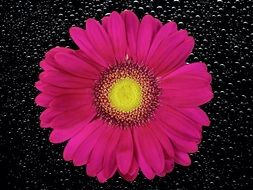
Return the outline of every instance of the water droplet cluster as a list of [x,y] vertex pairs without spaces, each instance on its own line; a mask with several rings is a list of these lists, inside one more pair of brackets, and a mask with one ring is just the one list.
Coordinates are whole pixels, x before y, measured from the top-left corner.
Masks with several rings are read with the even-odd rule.
[[[0,71],[1,90],[0,137],[0,157],[1,171],[5,177],[0,179],[2,183],[7,183],[8,189],[159,189],[252,189],[253,185],[252,142],[253,133],[252,110],[252,36],[252,15],[253,5],[252,0],[226,0],[208,1],[198,0],[194,1],[186,0],[96,0],[92,1],[82,0],[56,0],[52,1],[46,0],[35,1],[27,0],[1,0],[0,5],[0,37]],[[100,19],[114,10],[120,11],[128,8],[135,11],[140,19],[147,13],[159,18],[163,23],[172,20],[178,23],[179,29],[186,29],[196,39],[196,45],[188,61],[192,62],[200,60],[206,62],[209,70],[213,76],[212,86],[216,97],[210,103],[203,107],[212,120],[210,128],[204,128],[203,139],[198,153],[192,156],[193,162],[189,168],[177,166],[172,173],[163,178],[158,177],[151,181],[147,180],[140,174],[134,183],[126,183],[117,175],[107,183],[99,184],[95,179],[87,177],[83,167],[77,168],[62,160],[62,152],[64,145],[51,145],[48,141],[49,130],[43,130],[39,128],[39,115],[42,109],[35,106],[34,98],[38,92],[33,86],[40,72],[39,62],[43,57],[45,52],[55,46],[67,46],[76,47],[69,37],[68,30],[72,25],[83,26],[86,18],[93,17]]]

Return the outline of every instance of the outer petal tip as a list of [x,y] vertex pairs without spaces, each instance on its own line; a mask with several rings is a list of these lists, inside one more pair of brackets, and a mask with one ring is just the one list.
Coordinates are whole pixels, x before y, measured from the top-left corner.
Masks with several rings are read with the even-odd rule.
[[83,29],[75,26],[73,26],[69,28],[69,32],[70,36],[75,43],[76,43],[77,39],[78,41],[79,39],[83,33],[85,31]]
[[56,144],[61,143],[60,139],[58,138],[60,138],[57,133],[53,130],[50,134],[49,139],[50,142],[54,144]]
[[103,172],[100,172],[97,176],[97,178],[100,183],[104,183],[107,182],[107,178],[105,178]]

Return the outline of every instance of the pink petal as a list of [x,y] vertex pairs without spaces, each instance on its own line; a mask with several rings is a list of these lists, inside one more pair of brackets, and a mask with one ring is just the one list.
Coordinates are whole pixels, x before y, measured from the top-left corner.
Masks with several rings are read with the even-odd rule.
[[[160,42],[159,46],[152,52],[150,52],[149,57],[147,64],[151,66],[149,67],[154,67],[156,73],[159,73],[161,70],[161,68],[170,67],[170,66],[168,63],[169,60],[170,62],[170,58],[168,61],[167,59],[172,57],[174,51],[175,52],[180,51],[181,53],[182,45],[185,45],[185,41],[190,38],[187,37],[187,31],[183,30],[180,31],[176,32],[175,32],[171,35],[167,36],[164,40]],[[173,63],[170,65],[174,66]],[[179,57],[177,58],[182,58],[180,57]]]
[[133,157],[133,143],[131,131],[130,129],[124,129],[126,130],[122,130],[120,139],[119,143],[117,147],[117,151],[116,158],[119,171],[123,174],[126,174],[129,170],[130,169]]
[[45,56],[46,60],[50,62],[54,62],[55,60],[54,61],[54,56],[58,53],[60,53],[73,54],[75,51],[71,49],[63,47],[55,47],[51,49],[47,52],[46,52]]
[[42,69],[46,71],[47,70],[56,70],[54,66],[54,64],[49,64],[51,63],[45,60],[42,60],[42,62],[41,60],[39,64]]
[[185,65],[174,71],[170,73],[166,76],[165,75],[164,80],[171,78],[180,77],[184,76],[185,75],[189,75],[197,77],[202,78],[202,80],[205,80],[210,82],[210,75],[206,75],[208,74],[208,72],[206,64],[200,61],[201,62],[196,62],[189,64]]
[[149,61],[149,58],[153,56],[154,53],[163,41],[167,38],[172,34],[176,32],[177,30],[177,26],[175,22],[170,22],[161,27],[157,34],[156,35],[153,41],[149,51],[147,61]]
[[74,88],[63,88],[52,85],[41,81],[39,81],[35,83],[35,87],[42,92],[49,95],[54,96],[52,97],[68,94],[68,95],[75,94],[85,94],[91,89],[87,88],[76,89]]
[[171,159],[174,158],[174,149],[169,138],[165,135],[164,131],[161,129],[160,125],[162,125],[158,120],[157,122],[152,124],[151,122],[151,125],[154,125],[151,129],[156,138],[158,139],[163,149],[165,158],[167,159]]
[[140,131],[139,129],[142,127],[139,127],[133,130],[135,146],[136,150],[137,161],[143,174],[150,180],[154,178],[155,174],[147,160],[147,158],[143,155],[145,154],[142,145],[141,141],[143,141],[144,140],[141,135],[142,130]]
[[86,138],[78,148],[75,152],[74,156],[73,157],[73,162],[75,166],[80,166],[86,164],[89,158],[90,154],[94,147],[96,143],[100,137],[104,132],[106,128],[106,126],[102,125],[101,126]]
[[210,85],[211,80],[211,76],[207,71],[206,65],[200,62],[199,63],[195,63],[187,65],[184,66],[167,75],[165,78],[161,80],[160,87],[167,90],[187,89],[191,89],[202,88]]
[[162,102],[167,105],[179,107],[194,107],[199,106],[208,102],[213,98],[213,93],[210,86],[208,86],[206,87],[194,89],[185,89],[167,90],[163,90],[161,97],[161,102]]
[[40,62],[40,66],[45,70],[54,70],[58,67],[57,66],[55,62],[55,59],[54,58],[55,54],[60,53],[64,53],[73,54],[74,52],[74,50],[68,48],[60,47],[56,47],[51,49],[45,54],[45,59]]
[[105,183],[106,182],[108,178],[105,177],[103,171],[102,171],[98,173],[97,178],[100,183]]
[[87,57],[94,62],[103,66],[106,67],[108,66],[108,64],[101,56],[96,50],[93,46],[92,43],[93,42],[90,42],[88,37],[86,31],[80,28],[76,27],[71,27],[69,31],[70,35],[73,40]]
[[49,108],[45,110],[41,113],[40,117],[40,121],[41,121],[40,125],[42,128],[46,128],[51,127],[50,124],[50,123],[55,117],[61,113],[61,112],[56,111]]
[[49,106],[55,110],[62,111],[66,111],[81,107],[82,106],[86,105],[87,108],[89,108],[92,102],[92,92],[90,89],[87,93],[81,94],[72,94],[62,95],[55,98],[50,102]]
[[169,160],[165,160],[165,167],[163,172],[157,174],[158,176],[163,177],[168,173],[169,173],[173,170],[174,166],[174,160],[172,159],[167,159]]
[[[62,129],[67,127],[71,127],[75,124],[82,121],[83,122],[87,122],[87,123],[92,120],[95,116],[96,114],[95,110],[91,109],[87,105],[85,108],[85,106],[77,109],[64,112],[63,112],[59,114],[52,120],[50,124],[52,128],[56,129],[58,128]],[[89,110],[89,112],[86,111]]]
[[42,93],[38,95],[35,99],[36,104],[43,107],[48,107],[50,103],[53,99],[54,98],[53,96]]
[[131,11],[127,10],[121,13],[121,15],[125,23],[126,33],[127,36],[128,50],[129,57],[133,58],[136,62],[136,54],[137,38],[139,26],[139,21],[138,17]]
[[137,58],[139,63],[142,63],[147,57],[149,49],[153,39],[159,28],[159,23],[150,15],[145,15],[142,20],[140,24],[138,32],[137,45]]
[[170,140],[174,148],[175,149],[180,150],[178,151],[189,153],[193,153],[198,151],[198,145],[200,142],[200,140],[189,139],[181,136],[174,132],[165,128],[162,127],[167,136]]
[[86,171],[88,176],[90,176],[95,177],[103,167],[103,163],[105,151],[107,151],[107,146],[110,145],[109,141],[111,140],[114,129],[109,127],[108,127],[98,140],[93,149],[87,164]]
[[130,170],[125,174],[121,174],[123,173],[119,172],[122,177],[126,180],[130,182],[134,181],[138,174],[139,168],[137,162],[135,158],[133,158],[132,161],[130,168]]
[[188,37],[184,42],[175,48],[174,49],[166,58],[162,60],[160,65],[158,69],[156,74],[160,76],[163,76],[170,72],[171,72],[184,65],[185,65],[186,60],[192,51],[192,50],[194,46],[194,40],[192,37]]
[[72,127],[60,129],[61,128],[57,129],[54,129],[51,133],[49,138],[50,142],[55,143],[61,143],[69,139],[81,130],[87,123],[88,122],[81,122],[79,123],[78,123],[72,126]]
[[[159,173],[163,171],[164,169],[164,156],[162,148],[160,143],[156,137],[154,135],[151,129],[153,127],[157,127],[155,126],[148,126],[144,129],[143,127],[142,131],[143,130],[142,134],[147,134],[142,137],[145,137],[142,142],[143,148],[145,153],[144,153],[153,170],[155,171],[153,172]],[[149,146],[146,146],[147,145]],[[151,155],[153,156],[150,156]]]
[[213,96],[212,90],[210,85],[211,79],[211,75],[207,71],[206,65],[200,62],[199,63],[195,63],[188,65],[186,65],[172,72],[163,78],[160,83],[160,86],[163,90],[161,97],[161,102],[164,102],[165,104],[172,105],[179,107],[195,107],[203,104],[211,100]]
[[190,120],[185,117],[182,117],[182,114],[176,110],[168,107],[163,107],[159,109],[159,116],[158,116],[163,123],[166,129],[167,130],[176,134],[183,138],[189,139],[191,141],[199,142],[201,138],[201,127],[198,126],[198,123],[196,123]]
[[121,61],[125,59],[127,47],[126,31],[124,22],[122,18],[118,13],[114,11],[114,12],[111,13],[108,19],[107,28],[108,35],[110,36],[111,42],[112,43],[116,59],[120,62]]
[[101,19],[102,25],[106,32],[107,31],[108,33],[108,26],[109,16],[105,16]]
[[[39,91],[44,92],[44,87],[45,89],[46,84],[41,81],[37,81],[36,83],[35,81],[35,86]],[[50,94],[49,93],[49,95],[50,95]]]
[[92,60],[84,54],[82,50],[78,49],[80,50],[75,50],[75,55],[86,63],[90,65],[88,66],[91,66],[97,69],[97,71],[101,72],[102,71],[106,68],[100,64],[98,64],[93,60]]
[[93,87],[94,83],[92,82],[93,80],[84,79],[79,77],[76,77],[72,75],[58,71],[54,71],[50,70],[51,71],[46,71],[41,73],[40,76],[39,75],[41,81],[58,87],[65,88],[72,88],[70,89],[77,88],[84,88]]
[[165,163],[165,169],[166,173],[168,173],[172,171],[174,167],[174,161],[172,160],[166,160]]
[[159,86],[163,89],[163,93],[161,97],[161,101],[165,103],[165,104],[183,107],[195,107],[203,104],[211,100],[213,96],[212,90],[210,85],[211,79],[211,75],[207,71],[206,65],[200,62],[199,63],[195,63],[188,65],[182,67],[169,74],[162,79]]
[[100,120],[95,120],[87,124],[82,130],[70,139],[64,149],[63,156],[66,161],[68,161],[72,160],[77,149],[82,143],[82,142],[86,140],[87,137],[95,131],[99,127],[103,124],[102,123]]
[[186,153],[184,153],[179,151],[175,151],[175,162],[183,166],[187,166],[191,165],[191,160],[188,154]]
[[[118,143],[119,143],[122,130],[123,129],[115,128],[114,129],[113,138],[110,140],[108,145],[107,150],[104,155],[103,168],[101,172],[102,172],[104,177],[107,179],[111,178],[114,174],[115,173],[117,168],[116,157]],[[106,126],[109,127],[111,126]]]
[[58,67],[62,70],[64,71],[72,74],[79,77],[91,79],[97,79],[98,77],[99,71],[92,66],[82,60],[75,55],[64,53],[58,53],[55,55],[55,59],[58,64]]
[[189,141],[183,138],[181,138],[178,136],[172,133],[168,133],[167,131],[167,134],[174,146],[174,147],[180,151],[189,153],[193,153],[198,151],[198,147],[197,143],[193,141]]
[[100,54],[109,64],[113,64],[115,62],[114,55],[113,47],[112,46],[108,35],[104,28],[99,24],[99,22],[94,19],[89,19],[87,20],[86,21],[86,28],[87,34],[89,38],[90,42],[92,42],[93,47],[95,48],[97,52],[100,52]]
[[210,125],[210,121],[207,114],[200,108],[198,107],[194,107],[196,108],[177,108],[179,109],[177,110],[186,116],[190,118],[201,125],[208,126]]

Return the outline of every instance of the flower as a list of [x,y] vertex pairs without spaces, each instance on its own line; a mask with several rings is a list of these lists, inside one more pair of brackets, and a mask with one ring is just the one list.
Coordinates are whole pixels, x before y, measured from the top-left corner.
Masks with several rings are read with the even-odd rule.
[[210,84],[211,76],[207,71],[206,65],[201,62],[186,64],[186,60],[194,47],[194,39],[188,35],[186,30],[177,30],[177,23],[171,22],[164,25],[157,19],[147,14],[139,23],[137,16],[131,11],[126,10],[121,13],[114,12],[102,19],[102,24],[93,19],[87,19],[86,24],[86,29],[75,27],[70,27],[70,36],[80,49],[76,50],[60,47],[56,47],[47,52],[40,64],[44,71],[40,75],[35,87],[42,92],[35,99],[37,104],[47,109],[40,115],[41,128],[53,128],[49,140],[53,143],[60,143],[69,140],[64,149],[63,156],[66,161],[72,161],[75,166],[86,165],[86,171],[89,176],[97,177],[100,182],[104,182],[113,176],[116,171],[126,180],[133,181],[137,176],[139,168],[148,179],[152,179],[156,176],[163,176],[172,171],[175,163],[185,166],[191,165],[191,161],[188,153],[196,152],[201,139],[202,126],[209,126],[210,122],[208,116],[199,106],[211,100],[213,96]]

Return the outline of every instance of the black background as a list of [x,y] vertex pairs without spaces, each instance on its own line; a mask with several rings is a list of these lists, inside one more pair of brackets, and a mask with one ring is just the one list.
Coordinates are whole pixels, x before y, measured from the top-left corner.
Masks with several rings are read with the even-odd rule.
[[[252,111],[252,60],[252,40],[253,34],[250,30],[251,25],[253,8],[251,0],[186,1],[180,0],[154,1],[98,0],[88,2],[84,0],[77,1],[57,0],[0,0],[0,26],[1,100],[1,112],[0,158],[1,166],[0,189],[132,189],[253,189],[252,162],[252,138],[253,134]],[[64,144],[52,145],[48,140],[49,130],[44,130],[39,127],[39,115],[43,109],[35,106],[34,98],[38,93],[33,84],[38,80],[38,75],[41,71],[38,64],[46,51],[55,46],[68,46],[77,48],[69,38],[68,30],[71,25],[83,26],[86,18],[93,17],[100,19],[113,10],[121,11],[127,8],[133,9],[141,19],[145,13],[150,13],[164,22],[171,20],[176,21],[181,29],[187,29],[196,40],[196,44],[193,52],[189,59],[190,62],[201,60],[207,63],[209,70],[213,76],[213,86],[215,97],[211,102],[203,107],[212,120],[212,125],[204,130],[202,143],[198,152],[191,156],[193,161],[190,167],[176,166],[173,172],[162,178],[157,177],[151,181],[145,179],[141,173],[133,183],[126,182],[117,174],[105,184],[101,184],[95,179],[86,176],[84,167],[76,167],[62,159],[62,155]]]

